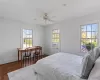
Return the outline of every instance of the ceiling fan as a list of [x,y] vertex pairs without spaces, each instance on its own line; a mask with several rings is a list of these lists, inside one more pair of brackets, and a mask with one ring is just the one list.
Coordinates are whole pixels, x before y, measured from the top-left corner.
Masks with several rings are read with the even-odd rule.
[[46,21],[55,22],[54,20],[50,19],[50,15],[49,17],[48,13],[44,13],[43,18],[43,20],[46,22],[44,23],[48,22]]
[[45,24],[49,23],[47,22],[51,23],[56,22],[52,19],[56,17],[57,16],[52,16],[48,15],[50,14],[50,12],[46,12],[39,10],[40,11],[36,12],[40,14],[38,15],[40,19],[41,17],[43,21],[44,19]]

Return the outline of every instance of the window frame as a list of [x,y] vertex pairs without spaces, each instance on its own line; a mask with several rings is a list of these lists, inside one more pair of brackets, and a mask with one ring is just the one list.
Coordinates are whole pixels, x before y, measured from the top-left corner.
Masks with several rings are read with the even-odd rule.
[[[51,33],[51,47],[53,52],[56,53],[56,49],[58,53],[59,52],[61,51],[61,30],[57,28],[58,29],[52,29]],[[57,39],[59,39],[59,42],[53,42],[52,39],[54,39],[55,39],[55,38],[53,38],[53,31],[55,30],[59,30],[59,34],[58,32],[59,36],[59,38],[56,38]]]
[[[60,29],[52,29],[52,40],[53,40],[54,39],[59,39],[59,42],[54,42],[52,41],[52,45],[53,44],[56,43],[54,44],[60,43],[60,33]],[[59,36],[59,38],[53,38],[53,34],[57,34],[56,35],[58,34]],[[53,32],[55,30],[59,30],[59,33],[54,33]]]
[[[80,52],[84,53],[86,52],[82,52],[81,45],[81,40],[84,39],[91,39],[91,40],[95,39],[96,40],[97,39],[97,47],[99,44],[99,23],[90,23],[92,24],[88,24],[80,25]],[[97,38],[87,38],[82,38],[82,26],[86,26],[86,37],[87,37],[87,32],[91,32],[91,36],[92,34],[92,32],[97,32]],[[97,24],[98,25],[97,30],[98,31],[92,31],[92,27],[91,27],[91,31],[87,31],[87,25],[91,25],[92,26],[93,24]]]
[[[22,29],[22,48],[24,48],[23,44],[24,44],[23,32],[23,30],[31,30],[32,32],[32,38],[26,38],[28,39],[32,39],[32,47],[33,45],[33,29],[29,29],[26,28]],[[29,45],[29,47],[30,47],[30,46]],[[26,48],[27,48],[27,47],[26,46]]]

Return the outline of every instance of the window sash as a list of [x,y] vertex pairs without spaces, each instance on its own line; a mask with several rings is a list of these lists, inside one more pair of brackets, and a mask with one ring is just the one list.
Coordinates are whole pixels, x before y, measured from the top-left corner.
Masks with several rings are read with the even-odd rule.
[[[96,28],[93,27],[94,24],[84,25],[84,26],[81,26],[81,41],[80,42],[81,42],[81,47],[84,45],[86,45],[86,43],[92,43],[92,44],[95,43],[96,44],[96,47],[98,45],[98,38],[97,38],[97,35],[98,35],[98,24],[96,24]],[[85,42],[87,42],[84,44],[84,42],[82,42],[83,39]],[[90,42],[88,42],[87,40],[90,40]],[[82,48],[81,48],[81,51],[82,51]],[[95,41],[93,42],[93,40]],[[89,36],[91,36],[89,37]],[[92,47],[92,45],[91,46]],[[89,27],[88,27],[89,26]],[[94,28],[94,29],[93,28]],[[94,30],[95,29],[95,30]],[[84,37],[84,38],[83,38]],[[92,48],[91,48],[92,49]]]
[[[33,35],[33,31],[30,29],[23,29],[23,48],[32,47],[33,45]],[[32,32],[31,34],[24,34],[24,32],[25,30],[31,32]]]
[[56,29],[52,30],[52,42],[53,44],[61,42],[60,41],[60,30],[59,29]]

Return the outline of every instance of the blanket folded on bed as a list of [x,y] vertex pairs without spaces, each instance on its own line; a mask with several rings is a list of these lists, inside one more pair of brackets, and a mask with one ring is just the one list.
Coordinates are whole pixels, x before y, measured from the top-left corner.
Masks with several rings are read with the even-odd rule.
[[52,55],[41,60],[36,63],[34,68],[37,74],[38,75],[43,76],[41,77],[45,79],[43,80],[83,80],[79,77],[81,77],[82,66],[81,65],[83,57],[67,53],[59,53]]

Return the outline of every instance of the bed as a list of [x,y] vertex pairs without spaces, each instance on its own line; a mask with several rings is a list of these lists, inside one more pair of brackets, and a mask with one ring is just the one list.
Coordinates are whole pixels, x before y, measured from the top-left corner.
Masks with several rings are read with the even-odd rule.
[[68,53],[64,53],[60,52],[61,53],[57,53],[53,55],[47,57],[40,60],[35,64],[30,67],[31,66],[24,68],[23,68],[19,70],[9,73],[8,72],[9,80],[87,80],[85,79],[81,79],[80,76],[81,78],[82,61],[83,57],[82,56],[78,56],[73,54]]
[[[94,79],[95,74],[92,72],[97,71],[99,72],[100,71],[95,69],[97,66],[95,64],[96,59],[98,64],[98,57],[100,57],[100,47],[97,47],[95,48],[87,53],[84,57],[68,53],[62,53],[64,52],[57,53],[47,57],[40,60],[35,64],[31,66],[24,68],[21,69],[10,73],[8,73],[9,79],[10,80],[87,80],[88,78],[89,77],[89,80],[91,80],[92,76]],[[97,75],[96,78],[98,78]],[[90,78],[89,76],[90,75]]]
[[83,57],[82,56],[78,56],[73,54],[67,53],[56,53],[56,54],[49,56],[43,59],[38,61],[34,66],[35,66],[34,69],[35,74],[36,72],[37,80],[86,80],[84,79],[79,78],[81,77],[82,65],[82,61]]

